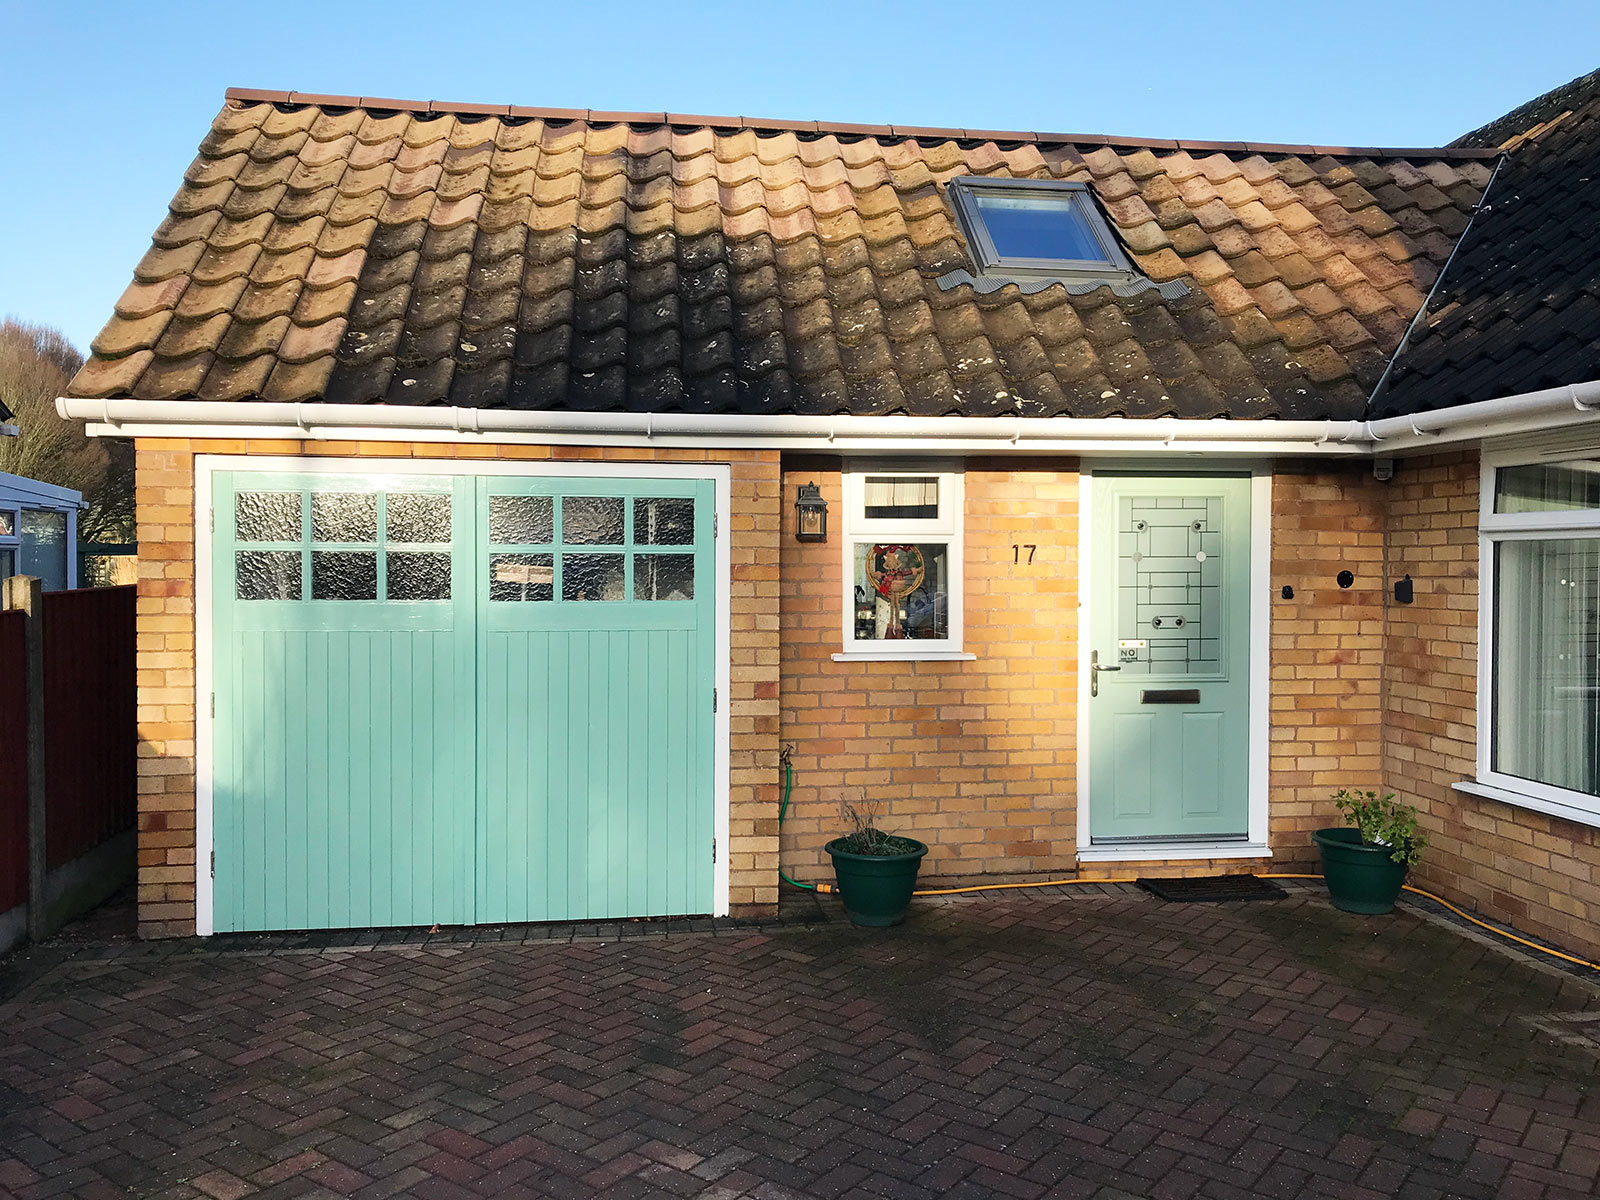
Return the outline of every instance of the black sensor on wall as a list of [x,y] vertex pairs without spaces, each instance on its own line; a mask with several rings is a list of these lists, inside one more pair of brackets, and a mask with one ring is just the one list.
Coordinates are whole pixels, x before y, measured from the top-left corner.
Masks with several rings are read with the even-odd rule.
[[1413,582],[1409,574],[1406,574],[1402,580],[1396,582],[1394,586],[1394,596],[1397,603],[1406,604],[1412,603],[1414,599],[1414,589]]

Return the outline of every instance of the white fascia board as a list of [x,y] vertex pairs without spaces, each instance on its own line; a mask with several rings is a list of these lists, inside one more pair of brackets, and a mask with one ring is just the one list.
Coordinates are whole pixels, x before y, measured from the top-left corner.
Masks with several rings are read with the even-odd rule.
[[117,436],[511,443],[807,450],[847,453],[1127,453],[1131,451],[1217,455],[1358,456],[1424,452],[1435,447],[1600,420],[1600,381],[1591,381],[1407,416],[1371,421],[1303,421],[1256,419],[838,416],[579,412],[306,403],[255,403],[59,398],[56,407],[63,418],[85,420],[92,435]]

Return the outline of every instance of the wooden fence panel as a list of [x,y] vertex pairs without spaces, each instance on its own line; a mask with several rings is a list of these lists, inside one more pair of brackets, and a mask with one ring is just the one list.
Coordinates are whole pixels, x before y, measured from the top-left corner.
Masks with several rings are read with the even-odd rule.
[[133,825],[136,817],[136,753],[135,587],[114,587],[44,594],[45,774],[48,801],[47,856],[50,868],[61,866]]
[[28,900],[28,785],[26,765],[26,699],[24,617],[20,612],[0,611],[0,913],[4,913]]

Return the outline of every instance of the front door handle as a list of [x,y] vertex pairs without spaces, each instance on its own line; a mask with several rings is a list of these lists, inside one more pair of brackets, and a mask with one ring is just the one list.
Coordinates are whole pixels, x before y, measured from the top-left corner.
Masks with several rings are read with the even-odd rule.
[[1102,672],[1113,672],[1122,670],[1121,666],[1102,666],[1098,660],[1098,651],[1091,651],[1090,668],[1090,683],[1091,697],[1096,697],[1098,693],[1098,674]]

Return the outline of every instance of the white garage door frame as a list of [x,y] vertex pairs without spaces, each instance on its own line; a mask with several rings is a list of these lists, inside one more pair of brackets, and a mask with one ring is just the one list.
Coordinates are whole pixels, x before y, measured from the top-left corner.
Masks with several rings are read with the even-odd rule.
[[[493,460],[360,457],[201,455],[195,458],[195,561],[196,759],[195,790],[196,844],[195,932],[204,937],[214,933],[214,893],[210,866],[214,844],[214,764],[211,695],[213,688],[212,504],[213,476],[218,471],[280,472],[306,474],[384,473],[522,477],[527,478],[682,479],[711,480],[714,486],[717,537],[714,542],[715,600],[715,677],[718,696],[729,697],[731,650],[731,466],[724,464],[683,464],[640,462],[526,462]],[[713,874],[713,916],[729,913],[729,867],[730,703],[723,702],[714,713],[714,828],[718,852]]]

